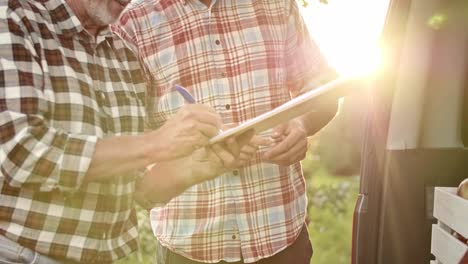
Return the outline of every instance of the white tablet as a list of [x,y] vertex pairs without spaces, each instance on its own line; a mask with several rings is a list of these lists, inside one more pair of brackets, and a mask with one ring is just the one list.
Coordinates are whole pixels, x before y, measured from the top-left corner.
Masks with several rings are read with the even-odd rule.
[[210,145],[224,140],[229,137],[239,135],[251,129],[255,129],[255,134],[257,134],[268,129],[313,110],[313,106],[320,102],[317,101],[324,100],[337,99],[347,94],[353,90],[358,86],[351,84],[357,79],[341,78],[329,82],[323,85],[294,98],[289,101],[270,111],[262,114],[243,123],[242,123],[235,127],[226,130],[210,139]]

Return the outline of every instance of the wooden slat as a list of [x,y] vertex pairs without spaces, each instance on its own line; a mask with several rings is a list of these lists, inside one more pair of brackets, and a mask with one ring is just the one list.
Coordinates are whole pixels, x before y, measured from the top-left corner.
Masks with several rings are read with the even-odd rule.
[[447,232],[439,226],[434,224],[432,227],[431,252],[436,258],[436,259],[442,263],[459,263],[460,261],[468,250],[468,245],[463,243]]
[[465,237],[468,237],[468,200],[462,198],[456,195],[456,188],[442,187],[435,187],[434,204],[434,217],[438,219],[438,220]]

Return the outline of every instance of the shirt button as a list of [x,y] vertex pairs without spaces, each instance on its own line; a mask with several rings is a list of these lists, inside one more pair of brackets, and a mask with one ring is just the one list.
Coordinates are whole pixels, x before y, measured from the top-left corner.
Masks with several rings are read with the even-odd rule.
[[220,40],[216,40],[215,43],[216,45],[220,45]]
[[226,110],[229,110],[231,108],[230,104],[226,104],[225,107]]
[[237,238],[236,235],[232,235],[232,239],[235,240]]
[[239,172],[238,170],[235,170],[231,173],[234,173],[232,174],[236,176],[240,173]]
[[226,77],[226,72],[221,72],[220,76],[221,74],[221,77]]

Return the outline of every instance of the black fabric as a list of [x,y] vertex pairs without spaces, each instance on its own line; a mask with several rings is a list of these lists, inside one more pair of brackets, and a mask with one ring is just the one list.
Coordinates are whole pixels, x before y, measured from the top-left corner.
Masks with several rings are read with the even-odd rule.
[[[305,223],[300,233],[295,242],[284,250],[268,258],[263,259],[257,262],[251,263],[252,264],[283,264],[287,263],[302,264],[310,264],[310,261],[313,254],[312,246],[307,229]],[[204,264],[201,262],[193,261],[175,253],[169,250],[167,250],[166,260],[165,264]],[[243,264],[243,261],[235,262],[229,262],[221,261],[216,264]]]

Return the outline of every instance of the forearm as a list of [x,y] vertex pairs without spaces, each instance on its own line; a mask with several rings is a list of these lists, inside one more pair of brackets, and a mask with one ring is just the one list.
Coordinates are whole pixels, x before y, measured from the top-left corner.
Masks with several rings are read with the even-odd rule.
[[188,173],[183,168],[179,168],[176,163],[178,161],[173,161],[171,162],[165,162],[152,166],[153,167],[144,173],[144,174],[137,184],[136,189],[136,199],[142,206],[148,209],[153,207],[157,204],[164,204],[174,197],[178,196],[180,194],[192,184],[187,181],[186,177],[182,177],[182,173]]
[[[212,179],[220,175],[226,171],[223,165],[223,162],[211,148],[200,148],[188,156],[178,159],[164,162],[160,162],[153,166],[145,173],[138,183],[136,189],[137,195],[137,199],[145,208],[149,208],[159,203],[164,203],[177,196],[193,185],[208,180]],[[145,202],[141,203],[142,199]]]
[[328,102],[330,103],[323,104],[314,111],[305,114],[297,118],[303,123],[305,129],[308,136],[311,136],[315,134],[328,124],[333,118],[336,114],[338,107],[338,102]]
[[119,175],[143,168],[151,163],[148,156],[145,139],[143,135],[139,136],[124,136],[112,137],[98,140],[95,149],[90,166],[86,173],[85,181],[98,181],[106,179],[115,175]]

